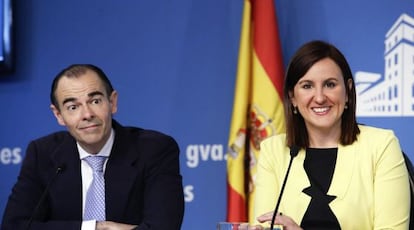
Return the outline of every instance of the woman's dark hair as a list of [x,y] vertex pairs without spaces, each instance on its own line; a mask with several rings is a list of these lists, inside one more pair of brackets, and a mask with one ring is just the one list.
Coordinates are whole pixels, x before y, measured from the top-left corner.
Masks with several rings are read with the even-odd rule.
[[59,110],[59,106],[56,97],[55,93],[59,80],[64,76],[69,78],[76,77],[74,78],[79,77],[86,73],[87,71],[91,71],[95,72],[102,81],[104,85],[107,94],[109,97],[114,90],[110,81],[106,75],[103,71],[103,70],[96,66],[91,64],[73,64],[64,69],[56,75],[52,83],[50,95],[50,99],[52,104]]
[[[317,40],[309,42],[300,47],[294,55],[289,63],[285,78],[284,87],[284,103],[286,124],[287,144],[289,146],[297,146],[303,148],[309,147],[309,138],[303,117],[299,113],[295,114],[293,112],[294,109],[289,96],[289,92],[293,92],[294,87],[297,83],[308,71],[314,64],[323,59],[328,58],[335,62],[339,67],[342,73],[348,98],[347,107],[342,114],[341,129],[340,144],[345,145],[352,144],[356,139],[360,131],[356,121],[356,96],[355,85],[350,67],[344,55],[334,46],[326,42]],[[352,87],[349,89],[348,80],[352,79]]]

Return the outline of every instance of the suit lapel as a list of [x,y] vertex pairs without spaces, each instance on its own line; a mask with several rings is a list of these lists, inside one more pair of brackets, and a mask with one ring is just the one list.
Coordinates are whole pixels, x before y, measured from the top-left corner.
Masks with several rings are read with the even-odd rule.
[[119,219],[124,213],[129,201],[130,193],[135,182],[138,171],[136,163],[138,160],[137,150],[135,146],[136,140],[131,140],[125,129],[115,122],[114,126],[115,134],[115,138],[112,150],[106,167],[105,174],[106,203],[107,211],[107,219]]
[[[106,212],[107,219],[118,219],[122,217],[128,204],[132,187],[136,181],[136,177],[139,167],[137,163],[138,159],[136,144],[136,139],[130,141],[131,137],[119,123],[114,122],[115,138],[112,150],[106,166],[105,174]],[[64,170],[57,176],[54,182],[55,186],[51,187],[51,193],[52,199],[58,201],[56,205],[61,205],[68,216],[71,216],[78,219],[82,219],[82,188],[81,165],[78,151],[76,145],[76,141],[68,134],[62,140],[61,145],[51,154],[51,158],[54,168],[64,166]],[[135,135],[133,138],[137,138]]]
[[82,183],[80,163],[79,154],[77,149],[75,140],[68,134],[63,139],[62,143],[55,151],[51,156],[55,168],[62,167],[62,171],[57,176],[55,182],[53,183],[57,186],[53,186],[53,193],[51,187],[51,196],[56,196],[57,205],[65,207],[64,212],[69,216],[73,216],[79,219],[82,219]]

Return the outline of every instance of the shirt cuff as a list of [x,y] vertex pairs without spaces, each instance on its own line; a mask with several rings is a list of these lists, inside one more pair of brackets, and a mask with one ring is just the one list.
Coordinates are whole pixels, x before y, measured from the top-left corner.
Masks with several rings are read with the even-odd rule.
[[95,230],[96,228],[96,220],[90,220],[86,221],[82,221],[81,230]]

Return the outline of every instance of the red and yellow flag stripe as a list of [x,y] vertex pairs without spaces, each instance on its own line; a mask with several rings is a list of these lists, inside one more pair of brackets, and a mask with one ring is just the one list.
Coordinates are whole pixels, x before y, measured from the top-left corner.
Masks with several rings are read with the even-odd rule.
[[260,141],[269,136],[279,133],[284,132],[285,128],[282,98],[283,94],[283,65],[274,4],[273,0],[245,0],[244,4],[237,73],[232,118],[228,145],[229,149],[227,163],[228,188],[227,193],[228,200],[227,211],[227,221],[247,221],[254,222],[252,211],[254,192],[254,181]]

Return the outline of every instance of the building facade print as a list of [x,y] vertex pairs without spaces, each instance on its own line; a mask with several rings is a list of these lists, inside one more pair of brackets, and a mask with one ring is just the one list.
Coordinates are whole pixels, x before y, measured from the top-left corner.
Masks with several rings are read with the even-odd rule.
[[359,71],[355,72],[355,80],[357,96],[357,116],[362,117],[377,117],[414,116],[414,19],[406,14],[402,14],[391,27],[385,35],[384,68],[384,76],[382,77],[380,73],[375,73]]

